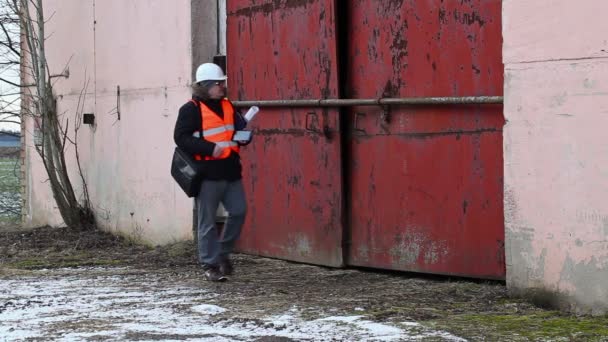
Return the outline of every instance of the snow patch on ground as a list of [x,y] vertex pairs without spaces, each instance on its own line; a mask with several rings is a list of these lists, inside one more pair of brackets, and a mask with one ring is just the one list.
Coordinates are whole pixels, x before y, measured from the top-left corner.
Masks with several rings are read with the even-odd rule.
[[209,315],[214,315],[225,312],[227,310],[223,308],[215,305],[204,304],[192,307],[192,310],[199,313]]
[[[459,338],[444,332],[430,330],[415,322],[404,322],[398,326],[370,321],[363,316],[340,316],[322,317],[312,320],[304,320],[297,306],[280,315],[269,315],[254,309],[250,312],[231,312],[230,307],[221,307],[221,297],[202,281],[200,286],[177,283],[159,274],[125,272],[121,269],[79,268],[80,269],[39,271],[33,276],[19,276],[0,280],[0,335],[6,340],[47,339],[71,341],[84,341],[92,339],[125,340],[156,340],[239,341],[269,336],[318,341],[343,340],[372,341],[412,341],[430,338],[451,341],[464,341]],[[247,319],[253,315],[259,319]]]

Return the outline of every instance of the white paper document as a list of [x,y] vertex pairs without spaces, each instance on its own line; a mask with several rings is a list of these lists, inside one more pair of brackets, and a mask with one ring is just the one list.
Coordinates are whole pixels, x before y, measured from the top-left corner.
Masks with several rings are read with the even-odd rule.
[[259,111],[259,108],[256,106],[252,106],[247,112],[244,117],[247,122],[250,122]]

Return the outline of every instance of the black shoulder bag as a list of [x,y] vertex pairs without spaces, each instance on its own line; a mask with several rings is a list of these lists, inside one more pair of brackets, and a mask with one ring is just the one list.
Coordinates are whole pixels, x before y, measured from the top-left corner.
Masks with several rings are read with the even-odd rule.
[[[196,197],[200,190],[201,183],[204,177],[204,172],[202,163],[195,161],[193,156],[176,146],[173,154],[171,168],[171,175],[188,197]],[[198,106],[198,103],[194,103]]]
[[194,160],[192,156],[182,150],[178,147],[175,147],[171,167],[171,175],[186,194],[189,197],[195,197],[198,195],[204,174],[201,163]]

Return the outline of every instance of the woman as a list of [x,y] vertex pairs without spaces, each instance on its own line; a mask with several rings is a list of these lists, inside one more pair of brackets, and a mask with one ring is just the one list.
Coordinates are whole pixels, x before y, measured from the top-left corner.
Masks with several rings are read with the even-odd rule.
[[[246,212],[246,201],[241,176],[239,148],[249,142],[236,142],[232,140],[235,130],[242,130],[247,123],[234,109],[229,100],[225,98],[226,92],[225,84],[226,76],[218,65],[211,63],[203,63],[197,69],[192,99],[180,108],[174,132],[175,143],[184,151],[193,155],[202,165],[204,176],[196,202],[198,218],[197,235],[198,258],[204,270],[206,279],[210,281],[223,281],[234,271],[229,257],[240,234]],[[223,234],[219,236],[216,224],[216,213],[220,202],[229,213],[223,229]]]

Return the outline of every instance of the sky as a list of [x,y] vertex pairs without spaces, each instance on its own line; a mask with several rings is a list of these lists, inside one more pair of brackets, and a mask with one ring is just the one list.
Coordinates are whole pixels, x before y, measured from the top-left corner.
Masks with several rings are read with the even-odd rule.
[[[6,83],[0,81],[0,130],[4,130],[19,131],[21,127],[17,124],[10,124],[2,121],[7,118],[7,115],[2,113],[6,111],[18,111],[20,105],[19,100],[19,96],[14,94],[19,92],[17,88]],[[18,58],[7,48],[0,43],[0,77],[14,83],[20,83],[19,65],[6,66],[5,62]],[[9,35],[13,41],[19,42],[19,29],[17,24],[9,25],[5,26],[9,31]],[[0,19],[5,22],[7,10],[5,0],[0,0]],[[9,41],[2,32],[0,39],[4,42]]]

